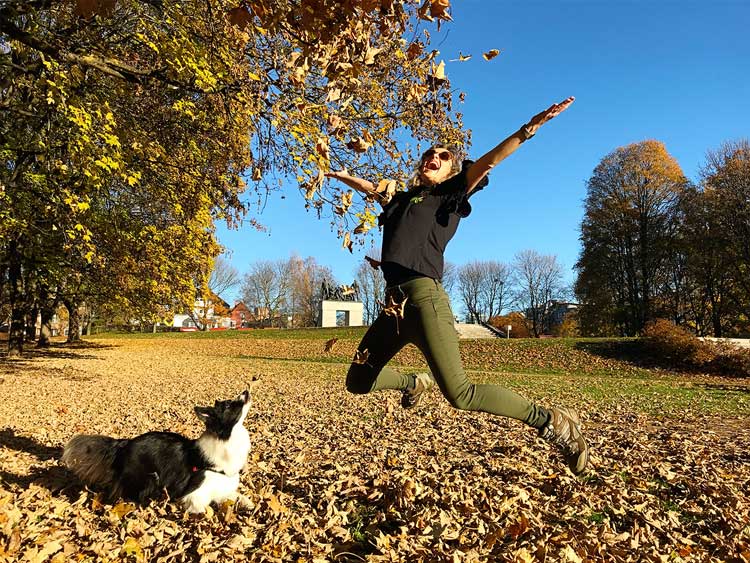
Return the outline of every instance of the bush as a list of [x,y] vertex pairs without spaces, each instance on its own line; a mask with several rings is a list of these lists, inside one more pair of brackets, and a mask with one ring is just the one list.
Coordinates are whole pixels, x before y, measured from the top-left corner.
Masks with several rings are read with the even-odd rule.
[[698,370],[734,377],[750,377],[750,349],[736,347],[730,343],[720,342],[707,342],[699,339],[683,328],[676,325],[669,321],[661,319],[650,323],[646,327],[643,335],[650,353],[657,356],[661,360],[669,360],[673,365],[687,369]]
[[531,336],[526,324],[524,317],[520,313],[512,312],[507,315],[493,317],[488,320],[488,324],[505,332],[507,325],[511,325],[512,327],[510,335],[511,338],[528,338]]
[[693,369],[707,369],[716,358],[716,351],[712,345],[701,340],[685,329],[676,325],[668,320],[658,319],[647,324],[644,330],[643,336],[651,353],[658,356],[660,360],[666,359],[675,365]]
[[717,354],[711,365],[714,371],[730,377],[750,377],[750,349],[746,348],[739,348],[727,343],[720,343],[716,345]]

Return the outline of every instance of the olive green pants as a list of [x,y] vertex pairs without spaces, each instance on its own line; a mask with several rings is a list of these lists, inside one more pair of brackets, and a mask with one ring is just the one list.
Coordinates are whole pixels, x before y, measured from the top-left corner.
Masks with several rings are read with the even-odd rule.
[[391,358],[408,343],[412,343],[420,349],[426,359],[434,378],[443,394],[453,407],[464,410],[481,411],[517,419],[538,429],[546,424],[549,415],[546,409],[530,402],[518,394],[497,385],[487,384],[475,384],[469,381],[463,369],[459,349],[458,339],[448,296],[440,283],[430,278],[419,278],[388,289],[387,294],[399,302],[406,298],[403,318],[397,318],[382,312],[369,329],[358,347],[358,359],[350,366],[346,381],[347,389],[353,393],[362,394],[385,389],[406,390],[410,382],[410,377],[385,366]]

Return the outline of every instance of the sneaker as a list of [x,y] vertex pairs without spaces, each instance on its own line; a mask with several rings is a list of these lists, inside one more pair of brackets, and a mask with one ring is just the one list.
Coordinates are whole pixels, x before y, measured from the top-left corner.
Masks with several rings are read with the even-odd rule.
[[539,430],[539,436],[543,439],[557,445],[562,451],[569,468],[577,476],[584,471],[588,463],[589,457],[588,445],[581,432],[579,416],[576,411],[562,408],[550,408],[551,417],[549,423]]
[[408,409],[415,407],[420,400],[424,392],[434,386],[435,382],[429,374],[425,373],[418,373],[416,374],[412,374],[415,380],[415,384],[413,388],[407,389],[402,392],[401,405],[403,408]]

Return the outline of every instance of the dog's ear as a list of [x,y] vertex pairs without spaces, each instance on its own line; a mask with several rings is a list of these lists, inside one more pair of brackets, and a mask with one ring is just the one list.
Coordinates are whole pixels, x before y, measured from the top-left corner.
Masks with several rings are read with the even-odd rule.
[[206,423],[213,415],[213,408],[209,407],[205,407],[195,406],[194,409],[195,414],[202,420]]
[[241,393],[236,397],[235,401],[240,401],[246,404],[250,402],[250,394],[249,390],[245,390],[245,391]]

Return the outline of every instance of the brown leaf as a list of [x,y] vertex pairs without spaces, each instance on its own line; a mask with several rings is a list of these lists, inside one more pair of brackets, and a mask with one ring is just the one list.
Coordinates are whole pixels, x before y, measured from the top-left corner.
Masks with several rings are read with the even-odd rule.
[[397,319],[403,319],[405,306],[408,300],[408,296],[404,296],[402,301],[396,301],[393,297],[389,295],[386,303],[383,308],[383,312],[387,315],[395,317]]
[[316,150],[320,156],[329,161],[330,156],[329,151],[329,143],[327,137],[319,137],[316,142]]
[[357,364],[365,364],[369,357],[369,352],[367,348],[363,350],[356,350],[352,363]]
[[440,20],[450,21],[452,19],[448,11],[450,7],[450,0],[425,0],[424,4],[418,9],[418,17],[423,20],[432,21],[436,18]]
[[419,42],[414,42],[409,45],[406,51],[406,55],[408,60],[413,60],[420,56],[424,49],[424,45]]
[[381,262],[375,259],[365,255],[365,259],[369,264],[372,268],[376,270],[380,268]]
[[228,11],[229,22],[243,30],[252,22],[253,15],[249,11],[247,7],[243,6],[238,6]]
[[529,527],[529,522],[526,516],[522,514],[519,520],[515,523],[510,525],[508,529],[508,533],[514,538],[512,539],[517,539],[527,531]]
[[340,117],[336,115],[329,115],[327,121],[327,126],[329,133],[333,134],[337,132],[341,127],[342,121]]
[[74,8],[74,14],[84,18],[89,19],[95,16],[108,17],[112,15],[116,4],[116,0],[76,0],[76,4]]
[[483,54],[484,59],[488,61],[492,60],[494,58],[500,54],[500,50],[496,49],[493,49]]
[[362,136],[358,136],[353,138],[346,144],[347,148],[359,153],[364,153],[372,146],[372,142],[367,140],[364,135]]
[[351,240],[351,236],[349,232],[346,232],[344,236],[344,237],[342,245],[343,248],[347,248],[352,254],[353,250],[353,243]]

